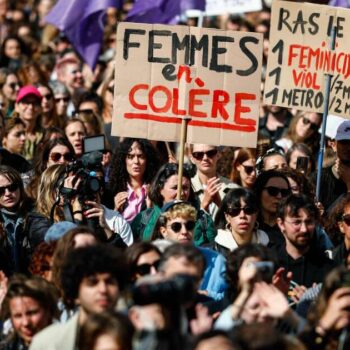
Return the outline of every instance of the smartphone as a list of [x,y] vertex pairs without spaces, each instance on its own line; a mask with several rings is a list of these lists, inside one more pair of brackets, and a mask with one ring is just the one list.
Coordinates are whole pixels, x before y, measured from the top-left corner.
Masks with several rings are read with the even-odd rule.
[[253,263],[257,270],[257,276],[258,280],[264,281],[270,283],[271,283],[274,272],[274,263],[270,261],[258,261],[260,262],[255,262]]
[[95,135],[97,136],[93,136],[85,137],[83,140],[83,151],[84,153],[88,153],[96,151],[103,151],[105,148],[105,135]]
[[307,156],[299,156],[298,158],[297,156],[296,169],[297,170],[305,174],[307,171],[309,163],[309,157]]

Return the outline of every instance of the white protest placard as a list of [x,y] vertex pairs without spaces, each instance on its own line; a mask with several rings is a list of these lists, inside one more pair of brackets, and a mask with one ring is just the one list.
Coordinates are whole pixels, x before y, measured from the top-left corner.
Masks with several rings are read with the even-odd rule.
[[213,16],[225,14],[230,13],[234,14],[237,13],[241,13],[257,11],[262,11],[262,0],[206,0],[206,6],[205,15],[209,16]]
[[181,118],[189,118],[187,133],[187,142],[194,142],[220,145],[256,147],[259,110],[262,58],[262,34],[227,31],[205,28],[128,23],[119,23],[117,33],[116,76],[116,90],[114,104],[112,134],[117,136],[146,138],[152,140],[179,141]]
[[[326,74],[332,74],[332,79],[329,103],[329,113],[350,119],[350,38],[349,34],[350,22],[350,10],[342,8],[306,3],[296,3],[284,1],[274,1],[272,7],[272,16],[270,32],[270,42],[264,96],[264,102],[268,104],[322,113],[324,109]],[[332,28],[336,27],[337,34],[334,51],[330,48]]]

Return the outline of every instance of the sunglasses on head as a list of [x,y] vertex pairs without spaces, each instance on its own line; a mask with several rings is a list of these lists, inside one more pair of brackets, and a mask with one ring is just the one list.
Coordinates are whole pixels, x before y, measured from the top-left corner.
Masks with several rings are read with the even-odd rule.
[[257,211],[257,209],[252,207],[229,207],[226,211],[226,213],[232,217],[234,217],[238,216],[241,212],[243,209],[244,214],[247,215],[252,215],[256,213]]
[[188,232],[193,230],[195,226],[195,222],[193,221],[187,221],[186,223],[174,222],[170,225],[171,230],[176,233],[178,233],[181,231],[183,224]]
[[281,194],[282,197],[286,197],[290,194],[290,190],[288,189],[283,189],[273,186],[268,186],[264,188],[268,193],[270,196],[275,197],[279,195],[277,194]]
[[242,164],[243,167],[246,174],[249,175],[254,171],[255,171],[255,167],[253,166],[246,166]]
[[69,101],[69,97],[62,97],[58,98],[55,98],[55,102],[58,103],[62,101],[68,103]]
[[304,117],[302,119],[304,125],[309,125],[310,123],[310,128],[314,131],[318,131],[319,127],[316,123],[311,122],[308,118]]
[[155,270],[159,270],[158,269],[160,262],[160,260],[156,260],[158,261],[153,262],[153,264],[147,264],[147,263],[139,265],[135,267],[135,272],[140,275],[143,276],[150,274],[152,266],[153,268],[154,266]]
[[213,149],[205,152],[193,152],[192,155],[196,160],[202,160],[204,157],[205,154],[208,158],[212,158],[216,156],[218,152],[218,150],[217,149]]
[[53,162],[57,162],[63,157],[64,160],[68,162],[74,161],[73,160],[74,158],[72,154],[71,153],[67,153],[63,154],[58,152],[54,152],[50,154],[50,158]]
[[19,187],[20,186],[16,183],[12,183],[12,184],[6,186],[0,187],[0,195],[1,197],[4,196],[4,195],[6,191],[7,190],[12,193],[16,191]]
[[350,214],[343,214],[342,217],[342,221],[348,226],[350,226]]

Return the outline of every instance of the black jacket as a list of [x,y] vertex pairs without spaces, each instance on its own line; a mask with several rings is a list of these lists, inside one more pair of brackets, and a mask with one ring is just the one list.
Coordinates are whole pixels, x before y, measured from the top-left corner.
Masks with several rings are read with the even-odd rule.
[[335,262],[327,257],[326,253],[316,248],[315,244],[313,243],[309,251],[305,255],[300,258],[295,260],[290,256],[288,254],[284,243],[274,248],[280,267],[284,267],[287,272],[293,272],[292,280],[300,285],[306,286],[307,288],[312,286],[314,282],[318,283],[322,282],[327,273],[336,266]]

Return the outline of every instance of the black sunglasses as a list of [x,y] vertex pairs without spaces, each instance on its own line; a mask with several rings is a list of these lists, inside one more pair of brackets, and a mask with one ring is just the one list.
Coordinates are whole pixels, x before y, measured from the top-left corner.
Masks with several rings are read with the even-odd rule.
[[144,276],[150,274],[152,266],[153,267],[154,267],[157,271],[160,263],[160,260],[156,260],[153,264],[147,264],[147,263],[139,265],[135,267],[135,272],[142,276]]
[[15,90],[15,89],[17,86],[20,87],[19,83],[16,83],[14,82],[7,85],[13,90]]
[[243,209],[244,214],[248,215],[252,215],[256,213],[257,211],[257,209],[252,207],[238,207],[232,208],[234,207],[229,207],[226,211],[226,213],[232,217],[234,217],[238,216],[241,212]]
[[181,231],[183,224],[188,232],[193,230],[195,226],[195,222],[193,221],[188,221],[185,223],[175,222],[170,225],[171,230],[176,233],[178,233]]
[[80,114],[85,114],[90,115],[94,114],[94,111],[91,109],[84,109],[80,110],[76,110],[74,113],[77,117]]
[[268,186],[263,188],[266,189],[269,195],[273,197],[277,197],[279,193],[282,197],[286,197],[291,194],[289,189],[283,189],[273,186]]
[[196,160],[202,160],[204,157],[205,154],[208,158],[212,158],[216,156],[218,152],[218,150],[217,149],[213,149],[205,152],[193,152],[192,155]]
[[108,87],[107,89],[110,93],[114,94],[114,86],[110,86],[112,87]]
[[64,160],[68,162],[69,162],[73,161],[74,157],[71,153],[67,153],[63,154],[58,152],[54,152],[50,154],[50,157],[53,162],[57,162],[63,157]]
[[342,217],[342,221],[344,221],[346,225],[350,226],[350,214],[343,214]]
[[59,98],[55,98],[55,102],[57,103],[62,101],[67,103],[68,101],[69,103],[69,97],[61,97]]
[[309,125],[310,123],[310,128],[314,131],[318,131],[319,127],[320,126],[310,121],[308,118],[304,117],[302,119],[304,125]]
[[45,95],[42,94],[42,97],[49,101],[50,100],[53,98],[53,95],[50,93]]
[[0,187],[0,197],[4,196],[4,195],[6,191],[7,190],[12,193],[16,191],[19,187],[20,186],[16,183],[12,183],[12,184],[6,186]]
[[253,166],[246,166],[242,164],[243,167],[246,174],[249,175],[254,171],[255,171],[255,167]]

